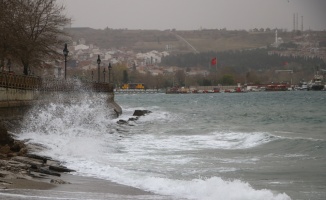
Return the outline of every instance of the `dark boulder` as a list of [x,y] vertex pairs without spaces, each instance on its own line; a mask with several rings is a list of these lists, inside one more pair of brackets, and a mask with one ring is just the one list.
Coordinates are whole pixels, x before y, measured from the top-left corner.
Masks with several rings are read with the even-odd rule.
[[56,176],[60,177],[61,175],[61,174],[48,169],[48,167],[39,167],[39,168],[35,170],[37,172],[48,175]]
[[50,170],[58,172],[75,172],[75,170],[70,169],[63,166],[51,166],[50,164],[49,169]]
[[139,119],[140,118],[137,117],[133,118],[129,118],[128,121],[135,121]]
[[60,179],[51,179],[50,183],[55,184],[72,184],[70,182],[64,181]]
[[51,157],[38,155],[37,154],[33,154],[29,153],[30,154],[26,154],[26,157],[32,158],[40,160],[44,161],[42,162],[45,163],[48,161],[46,160],[51,160]]
[[150,113],[152,112],[148,110],[135,110],[133,114],[133,116],[143,116]]
[[121,125],[122,124],[127,124],[129,123],[125,120],[120,119],[120,120],[117,121],[117,123]]
[[11,145],[9,146],[13,145],[14,141],[14,140],[9,133],[8,133],[6,128],[0,124],[0,146]]
[[19,152],[24,148],[26,147],[24,143],[20,141],[14,141],[14,143],[10,148],[11,151],[15,152]]

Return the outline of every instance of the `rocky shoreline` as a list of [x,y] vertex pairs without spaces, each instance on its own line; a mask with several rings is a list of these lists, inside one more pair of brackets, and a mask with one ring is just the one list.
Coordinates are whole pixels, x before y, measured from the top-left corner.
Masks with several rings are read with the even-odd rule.
[[61,165],[60,162],[56,161],[51,158],[29,153],[34,146],[26,146],[24,142],[14,139],[12,135],[8,132],[6,127],[0,122],[0,189],[5,189],[15,187],[14,185],[15,179],[25,180],[29,180],[47,182],[53,184],[65,184],[70,183],[60,179],[62,173],[69,172],[73,172],[74,170],[69,169]]
[[[46,183],[54,186],[58,184],[71,184],[67,181],[62,179],[62,175],[71,172],[75,170],[67,168],[57,161],[49,157],[37,155],[29,152],[35,152],[35,150],[41,150],[42,147],[35,145],[27,145],[23,142],[16,139],[7,131],[17,129],[19,126],[19,120],[12,120],[8,121],[0,121],[0,189],[7,189],[19,187],[19,181],[30,181]],[[134,115],[133,113],[134,118],[131,118],[127,121],[121,120],[117,121],[118,124],[123,125],[128,124],[129,121],[135,121],[139,119],[139,117],[151,113],[151,111],[145,110],[135,110]]]

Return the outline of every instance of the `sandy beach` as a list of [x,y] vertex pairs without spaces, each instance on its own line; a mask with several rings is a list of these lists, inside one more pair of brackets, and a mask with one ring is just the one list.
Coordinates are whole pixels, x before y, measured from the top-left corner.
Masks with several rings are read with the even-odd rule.
[[[6,187],[8,189],[21,189],[44,190],[48,190],[74,192],[79,192],[102,193],[107,193],[127,195],[147,195],[152,194],[136,188],[135,188],[115,183],[105,180],[95,178],[78,176],[76,175],[66,174],[62,173],[60,179],[65,181],[65,184],[58,184],[50,183],[50,179],[30,179],[32,180],[24,179],[6,179],[0,178],[1,183],[7,182],[7,184],[3,184],[2,183],[2,187]],[[8,183],[13,183],[9,185]]]
[[0,199],[32,199],[36,198],[43,199],[150,199],[156,195],[139,189],[123,185],[100,179],[62,173],[60,178],[50,177],[59,180],[63,180],[65,184],[58,184],[50,183],[50,179],[47,178],[43,179],[16,179],[18,178],[12,179],[0,178]]
[[79,176],[67,174],[63,174],[61,178],[69,182],[71,184],[61,184],[56,187],[52,190],[69,191],[81,192],[98,193],[107,193],[123,195],[151,195],[151,193],[135,188],[111,182],[111,181],[104,180],[95,178]]

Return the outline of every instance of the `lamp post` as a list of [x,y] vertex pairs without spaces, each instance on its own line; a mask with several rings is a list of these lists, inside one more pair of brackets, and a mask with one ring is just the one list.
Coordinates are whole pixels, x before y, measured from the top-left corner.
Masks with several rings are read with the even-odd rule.
[[98,65],[98,82],[100,82],[100,64],[101,62],[100,55],[98,55],[97,63]]
[[64,63],[65,61],[65,79],[66,81],[66,77],[67,71],[66,70],[67,58],[69,51],[67,48],[67,44],[65,42],[65,48],[64,46],[63,53],[65,58]]
[[111,73],[112,67],[110,62],[108,68],[109,74],[109,76],[108,81],[110,85],[111,79],[110,81],[111,75]]
[[1,59],[0,67],[2,68],[2,72],[3,72],[5,67],[4,65],[4,61],[5,60]]
[[105,74],[106,72],[104,67],[103,72],[104,82],[105,84]]
[[91,72],[92,82],[93,80],[93,71],[91,71]]
[[10,71],[11,65],[11,61],[12,60],[8,59],[7,66],[10,74],[11,69]]

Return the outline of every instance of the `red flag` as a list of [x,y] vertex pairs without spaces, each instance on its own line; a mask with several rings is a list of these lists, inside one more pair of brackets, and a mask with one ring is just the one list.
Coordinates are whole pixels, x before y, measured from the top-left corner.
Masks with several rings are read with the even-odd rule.
[[216,57],[211,60],[211,65],[216,65],[217,63],[217,58]]

